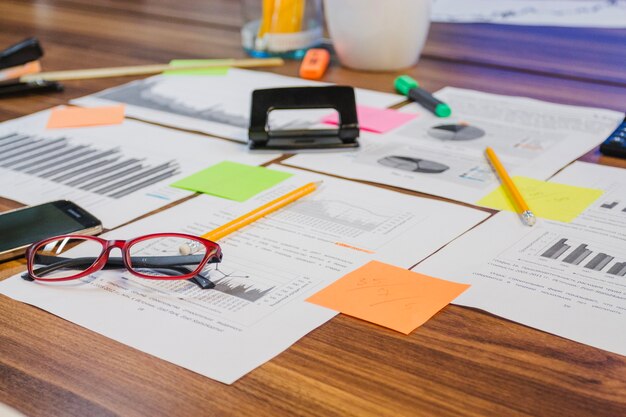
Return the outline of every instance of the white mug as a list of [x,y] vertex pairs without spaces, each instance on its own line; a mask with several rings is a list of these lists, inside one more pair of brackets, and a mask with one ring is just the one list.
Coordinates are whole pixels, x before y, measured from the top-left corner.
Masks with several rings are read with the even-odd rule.
[[374,71],[390,71],[408,67],[416,63],[424,45],[430,24],[431,0],[323,0],[328,29],[340,62],[344,65],[354,69]]

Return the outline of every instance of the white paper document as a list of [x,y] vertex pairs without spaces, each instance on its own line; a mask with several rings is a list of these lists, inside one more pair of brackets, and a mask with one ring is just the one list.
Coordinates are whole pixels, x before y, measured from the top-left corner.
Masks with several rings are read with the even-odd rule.
[[278,154],[251,154],[240,144],[155,126],[137,121],[127,120],[119,125],[61,129],[45,129],[50,112],[44,111],[0,124],[0,196],[31,205],[62,199],[73,201],[99,218],[105,228],[112,228],[191,194],[187,191],[169,187],[176,180],[226,159],[249,164],[258,165],[276,158]]
[[[323,86],[330,84],[263,72],[230,68],[227,75],[213,76],[181,75],[161,75],[133,82],[71,101],[82,106],[109,105],[113,103],[125,103],[127,115],[144,120],[175,127],[198,131],[247,143],[250,117],[252,91],[260,89],[287,87]],[[270,128],[275,129],[303,129],[317,127],[328,111],[312,110],[292,110],[270,115]],[[357,104],[383,108],[405,101],[405,97],[396,94],[384,93],[361,89],[355,89]]]
[[626,356],[626,243],[626,170],[577,162],[555,177],[554,182],[606,190],[603,195],[570,224],[543,220],[534,227],[523,226],[516,214],[502,212],[465,235],[414,268],[418,272],[473,285],[455,300],[455,304],[478,308],[508,319],[557,335]]
[[450,118],[438,118],[416,104],[411,104],[401,111],[420,112],[417,118],[385,134],[361,133],[361,149],[356,152],[336,154],[299,154],[287,160],[286,164],[351,178],[386,184],[470,203],[476,202],[499,185],[499,180],[489,165],[484,153],[487,146],[492,146],[511,175],[519,175],[544,180],[575,159],[602,142],[623,119],[623,113],[607,110],[554,104],[528,98],[504,96],[448,87],[436,94],[438,98],[450,105],[453,112]]
[[[223,260],[218,269],[211,265],[205,272],[216,285],[214,289],[202,290],[186,281],[155,281],[138,278],[120,271],[108,270],[67,285],[56,285],[27,282],[17,275],[0,283],[0,293],[33,305],[111,338],[224,383],[231,383],[280,353],[302,337],[334,316],[336,312],[305,302],[306,298],[351,271],[373,259],[408,268],[486,217],[485,212],[439,201],[419,198],[324,176],[324,182],[317,191],[231,235],[219,242],[223,252]],[[199,235],[308,182],[322,179],[321,175],[274,167],[298,174],[245,203],[237,203],[204,195],[107,234],[108,238],[127,239],[148,233],[177,231]]]
[[486,23],[520,25],[604,28],[626,28],[626,1],[621,0],[470,0],[433,0],[432,22],[473,23]]

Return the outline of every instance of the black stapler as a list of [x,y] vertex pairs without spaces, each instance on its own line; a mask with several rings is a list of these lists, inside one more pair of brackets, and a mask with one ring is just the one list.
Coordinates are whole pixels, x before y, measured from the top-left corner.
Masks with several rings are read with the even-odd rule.
[[[43,56],[43,50],[39,42],[36,38],[29,38],[0,51],[0,70],[25,64],[38,59]],[[63,86],[57,82],[38,80],[23,82],[18,79],[8,79],[10,80],[0,81],[0,98],[16,95],[27,94],[51,91],[63,91]]]
[[[309,149],[321,150],[326,149],[335,149],[358,148],[359,129],[354,88],[346,86],[324,86],[322,87],[301,87],[265,89],[253,91],[248,145],[251,150],[266,150],[295,151]],[[327,109],[335,109],[339,115],[339,129],[313,129],[271,130],[268,121],[269,113],[274,110],[313,109]]]

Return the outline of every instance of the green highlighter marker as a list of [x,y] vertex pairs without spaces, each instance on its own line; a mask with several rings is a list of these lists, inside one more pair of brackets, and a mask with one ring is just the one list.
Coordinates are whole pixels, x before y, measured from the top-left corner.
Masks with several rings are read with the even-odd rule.
[[451,110],[449,106],[435,98],[433,95],[419,87],[419,83],[414,79],[407,75],[396,77],[394,84],[396,91],[406,96],[410,99],[418,103],[439,117],[449,117],[451,114]]

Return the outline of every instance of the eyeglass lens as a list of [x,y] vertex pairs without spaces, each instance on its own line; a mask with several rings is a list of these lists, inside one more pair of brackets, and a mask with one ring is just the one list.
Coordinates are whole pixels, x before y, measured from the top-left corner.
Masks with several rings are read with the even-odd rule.
[[140,241],[135,243],[128,248],[130,259],[130,267],[134,270],[143,274],[157,277],[160,276],[173,276],[189,274],[197,269],[205,257],[207,250],[203,243],[189,238],[168,236],[169,237],[158,237]]
[[[69,278],[85,271],[91,267],[97,260],[100,256],[103,250],[103,246],[100,242],[92,240],[80,238],[66,238],[51,241],[36,248],[33,260],[33,268],[34,276],[38,278],[50,279]],[[79,244],[81,245],[75,248]]]

